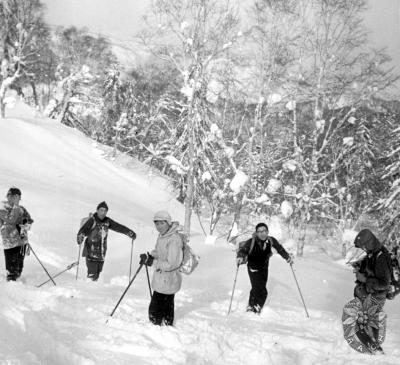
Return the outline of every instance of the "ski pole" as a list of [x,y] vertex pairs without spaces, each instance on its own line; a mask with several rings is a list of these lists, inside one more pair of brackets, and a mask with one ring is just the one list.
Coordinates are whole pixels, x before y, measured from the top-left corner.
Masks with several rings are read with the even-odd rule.
[[145,265],[146,272],[148,285],[149,288],[150,298],[152,298],[152,291],[150,281],[148,269],[148,267],[149,266]]
[[55,286],[56,286],[56,283],[55,282],[46,269],[34,251],[31,245],[31,244],[28,243],[28,245],[30,249],[34,255],[37,260],[40,264],[48,276]]
[[[67,271],[71,269],[75,266],[78,265],[78,262],[75,262],[67,266],[67,268],[61,271],[53,276],[52,277],[53,279],[57,277]],[[50,281],[50,279],[49,279],[37,286],[38,288],[42,286]]]
[[80,257],[81,253],[81,245],[85,243],[83,241],[83,243],[79,245],[78,254],[77,266],[76,273],[76,280],[78,280],[79,270]]
[[[145,264],[140,264],[139,268],[138,269],[132,279],[130,280],[129,285],[128,285],[120,298],[117,303],[110,315],[110,317],[112,317],[120,303],[129,289],[129,288],[133,282],[136,277],[143,266]],[[108,321],[109,320],[105,321],[108,322]]]
[[299,286],[295,273],[293,269],[292,262],[290,265],[296,284],[301,298],[307,317],[308,318],[310,318],[306,306],[304,299]]
[[239,265],[237,265],[237,267],[234,281],[230,303],[227,315],[229,315],[231,310],[232,303],[234,295],[235,288],[238,274],[239,269]]
[[129,274],[129,281],[131,280],[131,276],[132,262],[133,252],[133,248],[134,238],[132,238],[131,247],[130,263]]

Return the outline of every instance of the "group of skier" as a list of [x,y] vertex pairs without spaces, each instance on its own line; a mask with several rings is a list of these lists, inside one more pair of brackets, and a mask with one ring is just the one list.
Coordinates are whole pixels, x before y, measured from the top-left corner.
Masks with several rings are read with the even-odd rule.
[[[182,263],[184,244],[182,236],[178,230],[179,222],[173,222],[169,212],[160,211],[154,214],[153,222],[159,234],[155,247],[150,253],[140,255],[140,265],[153,266],[154,270],[151,284],[153,291],[149,309],[149,320],[156,325],[174,325],[174,296],[181,289],[182,279],[180,268]],[[293,258],[274,237],[270,236],[267,224],[260,223],[255,226],[255,231],[251,238],[239,244],[236,259],[237,267],[246,263],[251,286],[247,311],[260,314],[268,295],[267,287],[269,261],[273,248],[292,266]],[[363,302],[369,295],[378,305],[378,310],[382,310],[390,288],[391,276],[391,257],[389,252],[369,229],[364,229],[357,235],[354,244],[366,252],[366,256],[355,271],[357,280],[353,296]],[[0,212],[0,222],[8,281],[16,281],[22,273],[25,255],[29,254],[29,245],[27,233],[33,221],[27,210],[20,204],[21,190],[12,186],[7,193],[7,200]],[[82,256],[86,258],[87,274],[88,280],[97,281],[102,271],[107,250],[108,229],[124,234],[135,241],[136,233],[131,229],[107,217],[108,207],[105,201],[97,205],[96,212],[83,223],[77,235],[77,245],[83,245]]]
[[[140,254],[140,265],[145,265],[149,267],[154,265],[154,271],[152,281],[152,286],[153,290],[151,300],[149,307],[149,318],[151,322],[157,325],[173,325],[174,317],[174,295],[181,289],[182,278],[179,270],[183,257],[183,244],[181,235],[178,232],[178,222],[173,222],[169,213],[165,211],[160,211],[155,213],[153,220],[156,228],[159,234],[155,248],[150,254]],[[107,238],[109,229],[126,235],[132,239],[136,239],[136,233],[132,230],[116,222],[107,216],[108,208],[106,202],[101,202],[97,207],[96,211],[82,226],[79,230],[77,236],[77,244],[84,245],[82,256],[86,258],[87,271],[87,277],[93,281],[97,281],[102,270],[107,249]]]
[[[140,254],[140,265],[154,266],[154,272],[152,282],[153,291],[149,309],[149,320],[156,325],[173,325],[174,317],[174,295],[181,289],[182,277],[179,270],[183,257],[183,242],[182,237],[178,232],[178,222],[173,222],[169,213],[165,211],[159,211],[154,216],[153,220],[159,235],[155,248],[148,254]],[[23,268],[25,255],[28,255],[31,247],[28,241],[28,231],[33,220],[26,209],[20,203],[22,194],[20,189],[11,187],[6,196],[7,200],[0,212],[0,227],[4,251],[7,275],[7,281],[16,281],[21,275]],[[132,239],[136,239],[136,233],[132,230],[108,217],[108,207],[105,201],[97,205],[96,212],[86,220],[79,230],[77,236],[77,245],[83,245],[82,256],[86,258],[87,276],[89,280],[97,281],[102,271],[107,250],[108,229],[124,234]]]

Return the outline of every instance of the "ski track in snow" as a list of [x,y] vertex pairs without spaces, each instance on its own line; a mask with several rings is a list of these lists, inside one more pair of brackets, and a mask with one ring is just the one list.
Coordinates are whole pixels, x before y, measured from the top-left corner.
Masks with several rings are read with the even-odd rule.
[[[358,354],[350,348],[343,338],[341,319],[343,305],[352,298],[353,278],[352,270],[312,252],[303,259],[297,259],[294,266],[311,318],[307,319],[289,266],[276,254],[271,260],[267,302],[260,316],[245,312],[250,286],[245,267],[240,267],[231,314],[227,315],[235,271],[233,250],[222,242],[207,247],[196,226],[191,244],[201,257],[200,267],[190,276],[184,276],[183,289],[175,296],[176,318],[174,327],[157,327],[150,324],[147,318],[149,294],[144,270],[140,273],[111,319],[110,314],[128,283],[130,239],[111,232],[106,262],[99,282],[86,282],[84,261],[80,265],[79,280],[75,281],[76,267],[61,275],[54,287],[51,282],[37,288],[47,277],[32,254],[26,258],[23,276],[17,283],[6,283],[3,273],[0,279],[0,364],[77,364],[82,365],[119,364],[200,364],[220,365],[225,364],[294,364],[305,365],[400,364],[400,316],[398,308],[399,299],[387,303],[388,323],[386,339],[383,347],[387,355],[371,356]],[[183,209],[172,197],[164,180],[160,178],[149,178],[147,169],[138,163],[130,170],[104,159],[92,142],[76,131],[40,117],[20,103],[13,112],[16,119],[0,120],[0,195],[12,185],[20,186],[23,193],[22,202],[35,218],[30,238],[36,253],[53,275],[77,260],[76,232],[81,218],[94,209],[99,201],[106,200],[110,207],[109,216],[134,229],[139,235],[134,247],[134,265],[132,272],[136,271],[138,254],[153,248],[157,236],[151,221],[153,211],[169,208],[174,218],[183,218]],[[0,270],[4,273],[4,260],[0,259]]]

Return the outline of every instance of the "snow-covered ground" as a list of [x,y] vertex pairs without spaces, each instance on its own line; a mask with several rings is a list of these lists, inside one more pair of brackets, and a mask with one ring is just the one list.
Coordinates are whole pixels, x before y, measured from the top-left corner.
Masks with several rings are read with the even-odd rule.
[[[47,279],[41,267],[32,255],[26,258],[22,280],[8,284],[2,274],[0,282],[0,364],[158,364],[333,364],[400,364],[400,298],[386,304],[388,323],[384,356],[359,355],[349,347],[343,338],[341,319],[343,305],[352,298],[354,277],[350,269],[320,254],[308,252],[305,258],[296,260],[295,269],[311,318],[307,319],[290,268],[278,255],[272,257],[270,266],[269,295],[265,308],[260,316],[244,312],[250,287],[245,267],[240,267],[231,315],[227,314],[235,272],[234,251],[222,241],[213,246],[205,245],[200,229],[195,226],[191,240],[193,248],[201,255],[200,267],[190,276],[184,277],[183,289],[176,295],[176,327],[154,327],[146,320],[149,296],[145,272],[140,273],[113,317],[108,317],[128,282],[130,241],[127,237],[110,232],[109,248],[101,280],[95,283],[85,281],[85,266],[82,261],[79,280],[75,282],[75,271],[71,270],[56,279],[57,286],[47,284],[40,288],[35,287]],[[8,111],[12,118],[0,121],[0,196],[14,185],[22,189],[22,204],[28,209],[35,221],[30,235],[33,248],[51,273],[56,273],[77,259],[78,251],[75,238],[80,219],[95,209],[97,203],[105,199],[110,207],[109,216],[135,230],[138,236],[134,249],[134,272],[138,266],[138,255],[153,247],[157,235],[150,218],[157,209],[168,209],[176,219],[183,220],[183,209],[170,193],[167,181],[150,173],[145,166],[133,161],[129,164],[107,161],[102,155],[101,149],[79,132],[40,117],[20,103],[15,110]],[[5,272],[4,261],[0,259],[0,272]]]

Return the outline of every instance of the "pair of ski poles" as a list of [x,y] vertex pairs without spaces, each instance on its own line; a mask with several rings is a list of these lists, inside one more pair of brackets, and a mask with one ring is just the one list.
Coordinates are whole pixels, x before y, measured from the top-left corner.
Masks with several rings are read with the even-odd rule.
[[[113,316],[116,310],[120,304],[135,279],[142,268],[144,266],[145,266],[147,279],[148,286],[149,288],[150,298],[152,298],[152,292],[151,287],[149,274],[148,270],[148,266],[141,262],[136,272],[130,281],[128,285],[119,299],[117,303],[111,313],[110,316],[111,317]],[[108,320],[108,318],[106,322],[107,324]]]
[[[77,267],[76,272],[76,280],[78,280],[79,272],[79,267],[81,252],[81,248],[83,243],[79,245],[78,253],[78,257],[77,261],[67,266],[67,268],[63,270],[52,276],[51,276],[38,257],[32,248],[32,246],[28,243],[29,248],[32,252],[46,273],[46,274],[50,278],[36,287],[40,287],[49,282],[52,281],[55,286],[56,284],[54,278],[58,277],[60,275],[76,266]],[[129,271],[129,281],[131,278],[132,259],[133,253],[133,248],[134,240],[132,237],[131,248],[130,266]],[[147,270],[147,274],[148,276],[148,272]]]
[[[134,238],[132,238],[131,245],[130,263],[129,272],[129,282],[131,278],[132,263],[133,251],[134,242]],[[79,265],[81,253],[81,246],[86,242],[81,242],[83,243],[79,245],[78,257],[77,264],[76,276],[76,280],[78,280],[79,270]]]
[[43,264],[33,249],[31,245],[31,244],[28,243],[29,250],[31,251],[39,263],[42,267],[49,279],[37,286],[38,287],[40,287],[47,283],[51,281],[55,287],[56,285],[54,278],[55,278],[67,271],[71,269],[75,266],[78,266],[79,264],[79,260],[78,262],[74,262],[66,267],[67,268],[63,270],[52,276],[50,275],[48,271]]
[[[293,264],[291,263],[290,265],[299,293],[305,310],[307,318],[310,318],[307,309],[300,287],[293,268]],[[230,302],[228,311],[227,315],[229,315],[231,311],[232,301],[233,301],[234,293],[236,285],[237,278],[240,265],[237,265],[232,292]]]

